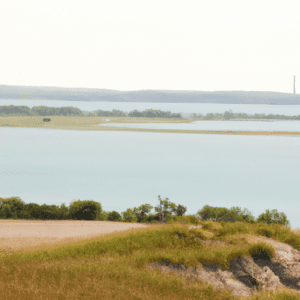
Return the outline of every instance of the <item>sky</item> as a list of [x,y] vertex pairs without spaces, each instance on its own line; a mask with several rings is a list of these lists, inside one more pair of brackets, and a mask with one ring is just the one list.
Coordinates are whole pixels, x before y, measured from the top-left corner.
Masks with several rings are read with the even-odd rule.
[[1,61],[0,84],[10,85],[72,87],[123,90],[178,90],[223,91],[241,90],[248,91],[271,91],[287,93],[293,93],[294,74],[296,77],[296,94],[300,87],[300,59],[299,18],[298,1],[240,0],[180,0],[110,0],[104,1],[84,0],[53,0],[49,1],[29,0],[1,0],[0,19],[0,57]]

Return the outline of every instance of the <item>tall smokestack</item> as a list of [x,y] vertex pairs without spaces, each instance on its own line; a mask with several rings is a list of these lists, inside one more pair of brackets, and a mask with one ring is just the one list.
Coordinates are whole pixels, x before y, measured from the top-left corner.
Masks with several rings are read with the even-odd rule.
[[295,75],[294,78],[294,95],[296,93],[295,88]]

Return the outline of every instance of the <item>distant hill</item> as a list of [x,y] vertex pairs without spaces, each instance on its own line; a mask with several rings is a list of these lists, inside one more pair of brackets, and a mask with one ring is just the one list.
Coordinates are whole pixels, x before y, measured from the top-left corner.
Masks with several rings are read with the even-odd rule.
[[123,91],[104,89],[76,88],[49,87],[31,86],[22,86],[0,85],[0,99],[30,99],[76,101],[100,101],[123,102],[141,102],[164,103],[213,103],[236,104],[258,104],[281,105],[300,105],[300,95],[290,93],[270,92],[248,91],[216,91],[212,92],[202,91],[161,90],[150,90],[128,91]]

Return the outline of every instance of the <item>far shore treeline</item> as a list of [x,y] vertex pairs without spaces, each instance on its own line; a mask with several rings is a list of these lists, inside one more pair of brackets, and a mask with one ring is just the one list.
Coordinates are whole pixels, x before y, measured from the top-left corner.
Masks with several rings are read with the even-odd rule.
[[[256,220],[247,209],[242,210],[238,207],[233,207],[229,209],[222,207],[213,207],[206,205],[194,215],[184,216],[187,208],[181,205],[176,205],[167,198],[163,201],[158,195],[159,204],[156,208],[148,204],[144,204],[137,208],[128,209],[120,214],[116,211],[108,212],[102,210],[102,205],[92,200],[79,200],[71,202],[69,208],[63,203],[60,207],[56,205],[40,205],[33,203],[27,204],[18,197],[4,198],[0,198],[0,219],[52,220],[80,220],[111,221],[141,223],[165,223],[172,220],[181,222],[184,218],[188,218],[190,222],[197,225],[199,221],[211,220],[217,222],[234,222],[238,221],[252,224],[257,223],[277,224],[289,227],[290,223],[284,213],[278,213],[275,208],[271,211],[267,209],[266,212],[261,214]],[[150,211],[155,208],[156,213],[151,215]]]
[[[176,114],[169,111],[166,112],[159,110],[148,109],[141,112],[137,110],[134,110],[129,113],[114,109],[112,111],[98,110],[90,112],[83,111],[77,108],[71,106],[58,108],[43,106],[35,106],[31,108],[26,106],[18,106],[11,105],[7,106],[0,106],[0,117],[13,116],[73,116],[96,117],[113,117],[156,118],[184,119],[181,113]],[[271,114],[267,115],[263,114],[259,114],[249,115],[245,113],[234,113],[230,110],[223,113],[209,113],[205,115],[193,113],[189,117],[190,119],[201,120],[220,120],[243,119],[262,119],[300,120],[300,115],[296,116],[275,115]]]
[[141,112],[134,110],[129,113],[124,112],[119,110],[107,111],[102,110],[98,110],[91,112],[85,112],[77,108],[70,106],[57,108],[53,107],[41,106],[35,106],[31,108],[26,106],[17,106],[11,105],[9,106],[0,106],[0,116],[56,116],[76,116],[99,117],[129,117],[164,118],[176,118],[180,119],[183,118],[181,114],[173,114],[169,111],[165,112],[159,110],[155,110],[149,109]]

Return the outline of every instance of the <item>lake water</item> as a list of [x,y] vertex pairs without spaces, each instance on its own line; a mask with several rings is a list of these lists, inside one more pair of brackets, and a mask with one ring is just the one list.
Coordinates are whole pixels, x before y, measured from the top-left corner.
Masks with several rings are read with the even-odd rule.
[[[286,214],[293,228],[300,228],[299,201],[300,138],[292,136],[261,136],[169,133],[55,130],[34,128],[16,128],[2,127],[0,131],[0,197],[9,197],[18,196],[26,203],[69,205],[72,200],[93,200],[101,203],[104,210],[121,212],[148,203],[154,207],[159,204],[158,195],[163,199],[167,198],[176,205],[180,204],[187,207],[186,214],[195,214],[205,205],[230,208],[234,206],[247,209],[256,217],[267,209],[275,209]],[[224,112],[230,109],[235,112],[300,115],[299,106],[278,106],[206,104],[138,103],[90,103],[35,100],[29,101],[17,100],[1,101],[0,105],[25,105],[30,107],[40,105],[59,107],[64,106],[72,106],[89,111],[100,109],[108,110],[117,109],[129,112],[134,109],[143,110],[150,108],[168,111],[173,113],[184,112],[194,113]],[[249,121],[243,122],[233,121],[235,128],[226,127],[232,123],[227,121],[203,121],[187,124],[158,124],[162,126],[199,126],[221,126],[220,130],[242,130],[240,126],[258,126],[261,130],[265,130],[264,126],[282,126],[286,123],[297,131],[298,121],[255,122]]]

